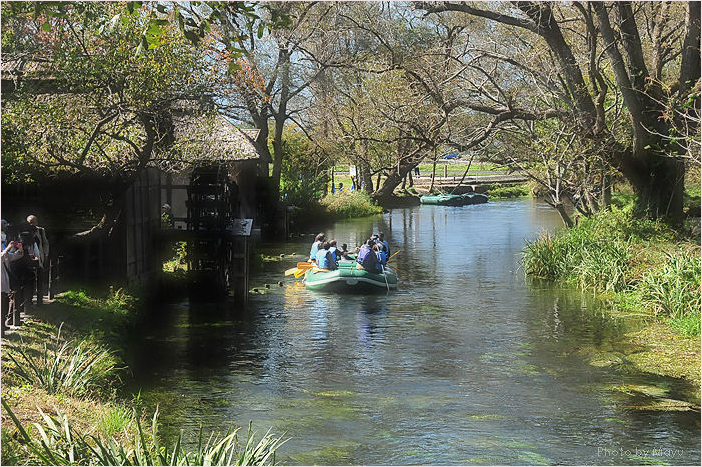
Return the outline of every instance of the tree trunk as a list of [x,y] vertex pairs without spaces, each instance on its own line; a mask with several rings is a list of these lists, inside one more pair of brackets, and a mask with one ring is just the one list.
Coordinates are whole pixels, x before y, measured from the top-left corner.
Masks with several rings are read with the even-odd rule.
[[254,118],[254,122],[255,128],[259,130],[259,133],[254,143],[257,151],[261,156],[258,169],[258,176],[269,177],[269,164],[274,160],[270,152],[268,145],[269,130],[268,123],[268,114],[265,115],[261,115],[260,118]]
[[434,189],[435,179],[437,161],[436,152],[434,155],[433,162],[431,180],[429,191],[430,192]]
[[[635,192],[638,197],[637,201],[636,212],[639,216],[652,218],[654,219],[664,217],[674,223],[682,222],[683,208],[684,178],[685,173],[684,162],[674,157],[667,157],[658,155],[651,158],[648,164],[642,164],[627,177],[630,181]],[[642,156],[633,156],[636,160],[641,160]]]
[[381,201],[392,197],[395,189],[400,184],[412,167],[410,164],[400,165],[399,171],[392,171],[387,177],[382,185],[380,185],[380,174],[379,172],[378,185],[378,189],[373,193],[372,197],[377,200]]
[[[665,149],[668,144],[665,136],[658,135],[668,135],[669,125],[661,118],[664,110],[661,103],[647,94],[644,85],[649,73],[642,64],[640,38],[634,32],[632,15],[629,2],[616,4],[624,20],[622,24],[625,30],[623,40],[631,70],[627,70],[625,61],[618,47],[617,37],[610,23],[608,12],[604,4],[595,2],[593,5],[596,11],[607,54],[617,83],[622,92],[624,102],[628,110],[633,132],[632,147],[620,153],[618,160],[618,167],[631,184],[638,197],[636,210],[638,215],[653,218],[665,217],[676,224],[682,220],[682,198],[684,187],[684,163],[672,154],[666,153]],[[699,8],[697,10],[697,25],[699,25]],[[699,28],[697,30],[697,43],[699,43]]]
[[553,207],[556,209],[560,216],[563,222],[566,227],[570,228],[574,226],[574,222],[570,216],[566,211],[564,205],[561,203],[556,203]]

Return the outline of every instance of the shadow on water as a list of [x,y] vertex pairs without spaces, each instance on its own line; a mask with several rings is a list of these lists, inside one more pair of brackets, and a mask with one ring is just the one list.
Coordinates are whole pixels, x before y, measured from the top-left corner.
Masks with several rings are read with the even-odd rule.
[[[312,293],[292,279],[251,298],[248,309],[234,309],[227,305],[189,305],[185,303],[165,306],[159,324],[145,330],[135,349],[133,392],[141,388],[144,402],[151,407],[159,406],[167,428],[196,431],[199,427],[222,430],[232,423],[244,426],[251,420],[260,434],[270,428],[291,438],[279,453],[279,463],[292,464],[640,464],[644,463],[699,464],[699,412],[688,407],[677,411],[642,410],[638,407],[679,399],[685,388],[681,381],[637,372],[625,358],[630,351],[617,340],[631,324],[603,313],[588,296],[548,284],[525,282],[519,263],[524,240],[558,227],[559,219],[551,210],[529,199],[461,208],[427,207],[398,209],[377,217],[337,223],[326,234],[352,246],[373,232],[384,231],[397,255],[400,283],[398,292],[371,296]],[[285,261],[270,262],[252,284],[274,283],[310,249],[307,242],[270,245],[271,253],[299,254]]]

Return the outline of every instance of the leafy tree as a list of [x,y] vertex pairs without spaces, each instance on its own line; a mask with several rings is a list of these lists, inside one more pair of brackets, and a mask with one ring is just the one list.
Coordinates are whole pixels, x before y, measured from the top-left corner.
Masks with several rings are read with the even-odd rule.
[[[700,50],[700,6],[698,2],[683,4],[618,2],[611,4],[596,2],[562,4],[547,2],[516,2],[494,5],[454,2],[427,3],[415,2],[415,7],[431,13],[460,12],[467,18],[482,18],[491,22],[499,30],[537,48],[544,48],[543,53],[528,63],[505,52],[499,57],[490,50],[485,51],[509,66],[513,75],[524,73],[532,78],[531,93],[555,111],[552,115],[565,123],[598,154],[624,175],[639,196],[639,211],[652,217],[669,216],[675,220],[682,214],[682,193],[684,177],[683,158],[687,151],[685,138],[675,139],[672,146],[669,135],[682,126],[698,134],[699,128],[692,114],[685,109],[671,112],[664,103],[675,102],[673,108],[690,101],[699,108]],[[617,131],[620,107],[617,102],[623,102],[629,123],[625,131]],[[651,42],[651,47],[641,38],[644,33]],[[614,94],[615,104],[607,105]],[[608,56],[608,62],[601,60],[601,56]]]
[[284,154],[281,175],[281,191],[283,199],[297,206],[304,207],[317,200],[323,195],[323,188],[326,184],[329,162],[325,155],[316,149],[311,141],[301,131],[288,127],[284,133],[282,143]]
[[[333,60],[333,56],[321,50],[326,43],[317,26],[333,6],[322,3],[285,2],[264,4],[260,8],[260,17],[244,22],[233,21],[236,14],[225,9],[218,25],[219,33],[211,46],[213,74],[221,78],[216,89],[217,101],[220,110],[233,119],[250,122],[260,131],[255,143],[266,164],[272,162],[271,185],[274,192],[278,193],[285,154],[283,146],[285,124],[293,121],[303,132],[308,130],[299,120],[300,109],[304,108],[310,86]],[[270,134],[269,123],[272,119],[273,133],[271,151],[267,144]],[[232,56],[230,51],[236,51],[240,56]],[[265,28],[270,23],[273,27]]]
[[[76,2],[59,6],[60,10],[16,8],[13,4],[3,3],[3,27],[8,26],[12,33],[3,35],[3,45],[14,53],[2,58],[14,60],[19,69],[31,66],[26,79],[20,79],[17,88],[3,100],[3,176],[8,176],[4,181],[25,181],[29,177],[75,174],[100,179],[106,192],[106,210],[100,223],[90,233],[100,233],[117,220],[120,197],[144,169],[167,161],[169,153],[166,149],[171,128],[171,110],[174,103],[201,98],[205,87],[204,63],[196,49],[181,33],[173,18],[174,10],[165,11],[155,20],[149,5],[134,9],[131,13],[118,3]],[[143,47],[144,34],[154,41]]]

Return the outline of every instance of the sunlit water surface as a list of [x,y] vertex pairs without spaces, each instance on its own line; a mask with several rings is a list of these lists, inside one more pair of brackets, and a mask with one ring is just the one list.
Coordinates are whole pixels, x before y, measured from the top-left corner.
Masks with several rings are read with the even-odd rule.
[[250,282],[267,293],[252,296],[247,310],[231,304],[191,305],[184,303],[166,306],[159,321],[135,344],[134,378],[130,385],[152,409],[157,403],[167,428],[195,431],[199,428],[224,430],[232,424],[246,426],[250,420],[260,436],[269,428],[291,439],[278,451],[278,464],[649,464],[700,464],[700,415],[698,411],[666,412],[638,409],[650,396],[676,398],[682,383],[632,370],[616,341],[626,324],[602,314],[591,300],[572,290],[526,281],[519,261],[524,242],[561,225],[556,212],[535,200],[517,200],[462,207],[425,206],[394,210],[381,216],[337,223],[327,231],[327,236],[355,246],[373,232],[384,231],[396,256],[400,284],[397,292],[368,296],[313,293],[283,274],[310,249],[308,241],[267,246],[269,253],[300,254],[270,264]]

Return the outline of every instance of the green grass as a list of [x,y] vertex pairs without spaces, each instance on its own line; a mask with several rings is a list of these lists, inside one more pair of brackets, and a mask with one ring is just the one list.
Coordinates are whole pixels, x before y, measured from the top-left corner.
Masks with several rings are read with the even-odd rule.
[[526,243],[523,264],[526,274],[535,277],[572,283],[580,287],[615,294],[617,302],[627,309],[648,310],[651,314],[662,318],[681,332],[690,335],[700,335],[700,247],[689,242],[663,223],[631,217],[625,210],[615,209],[580,221],[574,228],[561,231],[554,235],[546,233],[535,241]]

